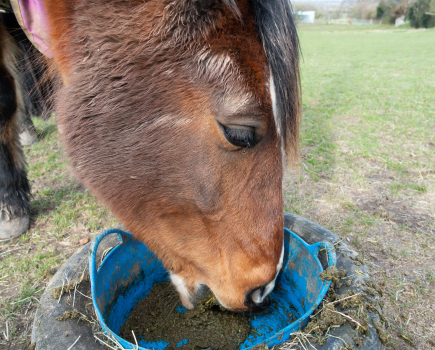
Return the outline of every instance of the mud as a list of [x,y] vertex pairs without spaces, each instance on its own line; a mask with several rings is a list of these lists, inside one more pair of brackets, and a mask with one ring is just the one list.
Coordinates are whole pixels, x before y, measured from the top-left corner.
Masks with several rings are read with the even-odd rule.
[[185,349],[236,350],[241,343],[247,338],[251,330],[248,316],[230,312],[220,307],[215,298],[211,296],[202,299],[196,306],[194,310],[187,310],[183,308],[179,300],[179,296],[172,285],[166,283],[154,286],[149,295],[138,304],[120,330],[120,336],[134,344],[133,331],[137,339],[142,337],[149,341],[157,341],[162,340],[170,343],[166,350]]
[[42,277],[43,280],[49,278],[50,278],[56,273],[56,269],[54,268],[51,268],[47,269],[44,273]]
[[413,207],[412,204],[407,201],[396,201],[392,198],[387,196],[382,196],[374,200],[373,197],[363,198],[356,198],[355,201],[360,209],[373,215],[378,215],[385,220],[394,222],[400,226],[406,226],[411,229],[422,230],[426,232],[435,232],[429,223],[433,223],[434,219],[430,214],[430,212]]
[[352,338],[354,339],[353,340],[355,344],[357,347],[361,347],[363,346],[362,337],[356,336]]
[[77,281],[73,281],[69,283],[58,287],[54,288],[51,294],[52,297],[56,299],[58,299],[64,294],[69,292],[70,291],[75,289]]
[[373,324],[376,329],[378,333],[378,335],[382,343],[385,344],[389,341],[390,336],[385,330],[381,322],[374,319]]

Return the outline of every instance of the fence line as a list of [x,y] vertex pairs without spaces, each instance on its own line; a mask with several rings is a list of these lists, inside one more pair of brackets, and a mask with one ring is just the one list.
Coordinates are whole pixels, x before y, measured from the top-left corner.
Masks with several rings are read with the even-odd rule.
[[374,24],[379,24],[380,22],[379,20],[367,19],[346,18],[345,18],[340,18],[342,19],[332,19],[328,21],[328,24],[336,24],[347,25],[351,25],[368,26]]

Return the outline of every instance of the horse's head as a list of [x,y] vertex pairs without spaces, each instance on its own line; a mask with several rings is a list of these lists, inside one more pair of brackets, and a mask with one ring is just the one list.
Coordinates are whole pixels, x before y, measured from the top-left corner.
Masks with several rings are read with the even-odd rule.
[[62,7],[47,0],[47,11],[50,17],[52,43],[58,64],[67,83],[59,95],[57,116],[69,156],[79,178],[105,202],[132,233],[155,252],[167,268],[185,306],[191,308],[196,295],[204,284],[208,286],[225,308],[242,311],[262,307],[272,289],[283,258],[283,209],[282,186],[284,158],[297,153],[299,86],[297,37],[287,0],[216,0],[82,1],[76,0],[76,4]]

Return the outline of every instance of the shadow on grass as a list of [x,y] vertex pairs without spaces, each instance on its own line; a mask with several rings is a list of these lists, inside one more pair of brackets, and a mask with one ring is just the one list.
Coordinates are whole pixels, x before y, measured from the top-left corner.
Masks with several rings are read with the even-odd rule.
[[56,235],[65,233],[66,231],[80,223],[84,224],[89,229],[94,231],[99,230],[109,214],[108,208],[101,205],[90,192],[86,190],[79,184],[74,184],[56,189],[45,188],[39,191],[35,196],[35,200],[31,202],[31,218],[33,222],[38,221],[48,224],[44,227],[49,229],[50,232]]
[[40,190],[33,198],[30,203],[31,211],[31,217],[37,217],[43,215],[49,215],[53,211],[57,210],[61,207],[67,202],[79,200],[83,195],[86,190],[79,184],[74,184],[55,189],[51,189],[49,188]]

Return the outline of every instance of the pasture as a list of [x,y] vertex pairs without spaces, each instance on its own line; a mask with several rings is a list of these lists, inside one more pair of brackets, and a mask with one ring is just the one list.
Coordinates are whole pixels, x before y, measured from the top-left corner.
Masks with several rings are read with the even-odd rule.
[[[394,29],[388,26],[379,26],[372,30],[367,27],[333,26],[301,26],[299,31],[304,58],[302,64],[303,114],[301,137],[301,162],[287,169],[284,186],[285,210],[303,216],[328,228],[350,243],[364,256],[364,260],[383,289],[384,312],[390,324],[388,349],[429,349],[435,346],[435,176],[435,30]],[[76,181],[63,153],[53,116],[46,120],[34,119],[40,138],[40,143],[25,149],[33,195],[30,231],[13,242],[0,244],[0,349],[28,349],[34,313],[44,287],[56,269],[77,249],[81,238],[91,238],[102,229],[118,225],[110,212]]]

